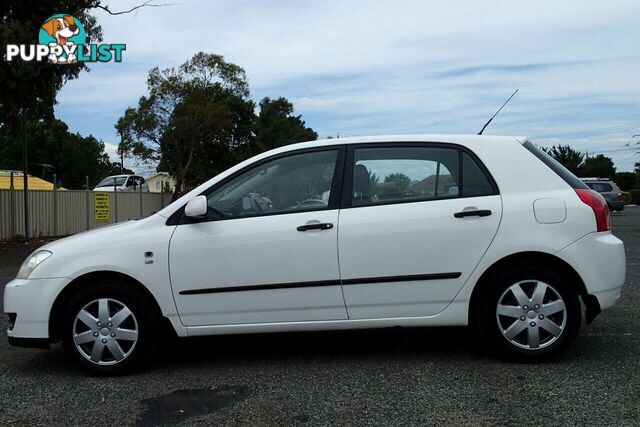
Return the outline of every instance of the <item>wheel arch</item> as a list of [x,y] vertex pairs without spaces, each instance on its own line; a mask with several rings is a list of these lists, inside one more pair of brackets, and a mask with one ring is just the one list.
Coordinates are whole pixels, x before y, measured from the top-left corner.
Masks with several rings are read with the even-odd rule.
[[151,303],[158,318],[162,319],[166,326],[170,327],[172,332],[174,330],[167,318],[163,316],[162,311],[156,299],[146,286],[134,278],[123,273],[113,271],[103,270],[86,273],[76,278],[66,285],[58,295],[54,301],[49,317],[49,341],[53,343],[61,340],[61,323],[65,305],[79,289],[93,282],[104,280],[112,280],[125,283],[132,287],[139,292]]
[[477,281],[471,295],[469,307],[469,319],[475,319],[474,313],[477,313],[477,305],[481,299],[479,296],[484,288],[500,270],[506,267],[516,265],[522,265],[543,266],[551,269],[574,287],[582,300],[586,308],[585,318],[588,325],[600,312],[600,307],[596,297],[588,293],[584,282],[576,270],[568,263],[555,255],[543,252],[530,251],[511,254],[493,263],[489,268],[487,268]]

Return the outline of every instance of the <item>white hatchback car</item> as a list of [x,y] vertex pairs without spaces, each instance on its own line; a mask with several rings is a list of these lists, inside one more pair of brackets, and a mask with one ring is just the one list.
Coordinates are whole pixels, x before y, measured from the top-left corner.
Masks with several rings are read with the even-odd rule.
[[483,136],[422,135],[348,138],[301,143],[266,152],[223,172],[150,217],[109,226],[49,243],[31,254],[5,289],[4,308],[10,319],[8,335],[12,345],[46,346],[60,340],[78,363],[96,373],[116,373],[138,366],[153,353],[168,325],[179,337],[220,334],[412,326],[473,325],[494,350],[532,360],[546,359],[565,349],[578,333],[582,316],[580,299],[585,307],[587,323],[618,300],[625,280],[624,244],[612,234],[605,199],[524,138]]

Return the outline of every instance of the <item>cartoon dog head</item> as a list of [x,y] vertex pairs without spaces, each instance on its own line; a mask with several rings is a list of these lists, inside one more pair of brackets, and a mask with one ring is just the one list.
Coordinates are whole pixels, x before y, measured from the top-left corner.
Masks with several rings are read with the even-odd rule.
[[45,22],[42,27],[49,35],[55,38],[60,45],[66,44],[68,38],[72,37],[78,34],[79,30],[72,16],[67,15],[60,18],[53,18]]

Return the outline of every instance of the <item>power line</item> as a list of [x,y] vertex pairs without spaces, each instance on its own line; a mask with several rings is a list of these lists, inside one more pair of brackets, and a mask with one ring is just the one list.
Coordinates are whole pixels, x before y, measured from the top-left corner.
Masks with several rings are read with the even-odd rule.
[[572,138],[603,135],[617,133],[621,133],[628,130],[635,129],[639,127],[637,123],[632,123],[625,125],[620,125],[593,129],[581,131],[569,132],[554,134],[545,134],[532,137],[538,139],[550,139],[555,138],[559,139],[566,138]]

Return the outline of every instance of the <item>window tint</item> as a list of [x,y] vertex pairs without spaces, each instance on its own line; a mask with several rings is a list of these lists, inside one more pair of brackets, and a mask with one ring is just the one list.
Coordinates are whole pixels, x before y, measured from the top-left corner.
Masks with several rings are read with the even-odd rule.
[[352,206],[358,206],[413,201],[435,198],[449,198],[458,196],[459,187],[458,178],[458,150],[446,148],[402,147],[393,148],[382,147],[354,149],[354,163],[352,187]]
[[609,184],[605,183],[589,183],[588,181],[587,186],[600,193],[612,192],[613,191],[613,187]]
[[337,150],[317,152],[297,154],[267,162],[242,174],[214,191],[207,196],[210,211],[208,215],[209,219],[236,218],[278,213],[286,213],[310,210],[327,209],[337,157]]
[[462,167],[463,171],[462,175],[463,183],[463,196],[468,197],[492,195],[494,191],[492,186],[484,172],[480,168],[476,162],[465,152],[462,153]]

